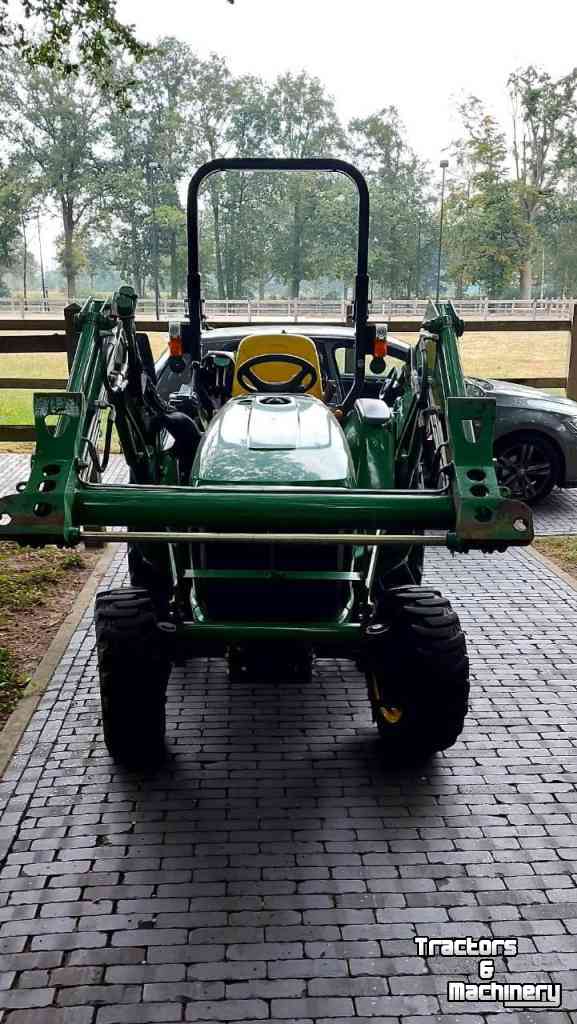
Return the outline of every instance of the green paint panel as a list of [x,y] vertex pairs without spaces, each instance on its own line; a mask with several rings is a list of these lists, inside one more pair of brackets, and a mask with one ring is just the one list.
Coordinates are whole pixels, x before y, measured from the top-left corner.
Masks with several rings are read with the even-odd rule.
[[245,396],[231,400],[211,422],[201,443],[193,466],[192,477],[193,484],[298,484],[349,487],[354,485],[353,468],[347,444],[341,428],[331,411],[317,399],[304,396]]

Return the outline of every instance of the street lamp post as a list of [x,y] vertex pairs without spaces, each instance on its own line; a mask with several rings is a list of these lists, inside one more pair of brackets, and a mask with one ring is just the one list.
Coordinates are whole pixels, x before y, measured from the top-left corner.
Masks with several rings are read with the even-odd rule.
[[23,261],[22,265],[23,277],[23,293],[22,306],[24,313],[28,308],[28,250],[26,228],[26,221],[24,212],[21,213],[21,218],[23,245]]
[[153,267],[153,278],[156,320],[160,320],[160,293],[159,270],[159,239],[158,235],[156,186],[154,174],[155,168],[151,160],[147,160],[147,176],[150,195],[152,222],[152,245]]
[[444,208],[445,176],[449,163],[446,159],[440,161],[440,167],[442,171],[441,200],[440,213],[439,243],[438,248],[437,272],[436,293],[436,301],[439,302],[440,288],[441,265],[443,232]]
[[43,255],[40,222],[40,215],[38,210],[36,216],[38,240],[40,265],[43,306],[43,311],[48,311],[49,307],[48,302],[48,295],[45,282],[45,277]]

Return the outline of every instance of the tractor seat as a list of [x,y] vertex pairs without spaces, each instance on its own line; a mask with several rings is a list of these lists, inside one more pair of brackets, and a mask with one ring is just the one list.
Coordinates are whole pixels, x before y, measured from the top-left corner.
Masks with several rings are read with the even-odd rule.
[[[255,372],[262,381],[268,384],[279,384],[278,392],[282,392],[282,383],[291,381],[298,372],[298,366],[291,362],[284,362],[276,357],[284,355],[303,359],[312,366],[316,372],[316,380],[312,380],[310,376],[303,379],[303,392],[322,400],[323,396],[323,388],[319,356],[314,342],[306,336],[293,334],[260,334],[244,337],[238,346],[232,390],[232,397],[253,393],[239,378],[239,370],[246,364],[257,357],[264,357],[255,368]],[[270,354],[274,359],[267,363],[265,357]]]

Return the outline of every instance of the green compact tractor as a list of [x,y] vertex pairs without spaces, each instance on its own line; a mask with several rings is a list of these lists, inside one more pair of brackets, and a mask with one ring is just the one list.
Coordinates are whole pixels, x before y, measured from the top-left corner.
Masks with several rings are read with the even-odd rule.
[[[147,336],[135,330],[136,294],[123,286],[110,302],[88,301],[77,317],[78,342],[67,391],[34,395],[37,442],[30,479],[17,493],[0,500],[0,537],[26,544],[74,545],[92,538],[127,544],[131,586],[98,594],[95,613],[104,737],[111,755],[125,764],[147,766],[159,761],[164,751],[166,690],[172,663],[196,656],[227,656],[231,681],[268,675],[287,685],[307,677],[315,654],[352,659],[366,675],[371,711],[388,758],[423,757],[452,745],[460,734],[468,706],[468,663],[464,636],[456,612],[433,585],[421,586],[424,547],[437,544],[453,552],[498,551],[533,540],[531,512],[498,484],[493,461],[494,400],[467,395],[456,343],[464,327],[449,303],[433,304],[403,367],[389,364],[386,326],[369,322],[368,238],[370,201],[364,177],[342,160],[214,160],[195,173],[188,194],[188,319],[170,326],[168,357],[155,366]],[[358,253],[351,343],[339,383],[332,379],[319,345],[291,327],[239,328],[235,344],[216,349],[203,316],[198,254],[198,192],[207,175],[228,170],[332,171],[348,175],[358,189]],[[126,485],[101,483],[115,427],[130,475]]]

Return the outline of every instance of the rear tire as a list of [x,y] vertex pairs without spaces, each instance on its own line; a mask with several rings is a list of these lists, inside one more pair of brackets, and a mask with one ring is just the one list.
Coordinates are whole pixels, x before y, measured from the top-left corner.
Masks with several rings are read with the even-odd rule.
[[153,602],[146,591],[134,588],[124,588],[101,593],[96,598],[95,619],[103,730],[106,747],[115,760],[131,768],[153,768],[162,761],[164,754],[166,688],[171,666],[168,654],[163,649]]
[[436,590],[417,586],[392,588],[382,599],[380,610],[383,624],[367,634],[366,678],[373,715],[383,743],[386,756],[394,761],[423,760],[435,752],[446,749],[455,743],[462,730],[468,708],[469,686],[469,669],[465,638],[458,617],[453,611],[449,601]]

